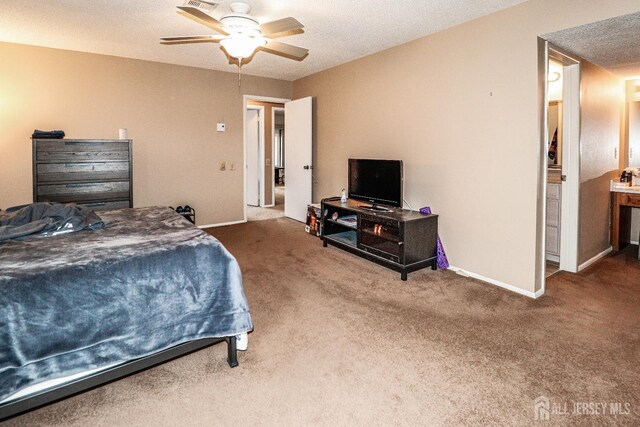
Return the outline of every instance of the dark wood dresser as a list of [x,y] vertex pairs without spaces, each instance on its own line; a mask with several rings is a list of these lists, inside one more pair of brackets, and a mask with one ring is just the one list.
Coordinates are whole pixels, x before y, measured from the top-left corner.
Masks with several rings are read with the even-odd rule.
[[33,202],[55,202],[68,203],[73,202],[101,210],[133,207],[132,182],[132,140],[41,139],[33,139]]

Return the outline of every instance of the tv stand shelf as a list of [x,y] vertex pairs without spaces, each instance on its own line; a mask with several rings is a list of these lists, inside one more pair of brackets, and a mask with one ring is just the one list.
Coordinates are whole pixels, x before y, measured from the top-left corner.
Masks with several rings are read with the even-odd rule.
[[433,270],[437,270],[437,251],[436,247],[438,215],[424,215],[418,212],[398,208],[372,209],[369,204],[350,199],[343,203],[337,198],[323,199],[321,204],[322,238],[324,247],[331,245],[342,249],[401,273],[401,279],[406,281],[408,273],[430,266]]

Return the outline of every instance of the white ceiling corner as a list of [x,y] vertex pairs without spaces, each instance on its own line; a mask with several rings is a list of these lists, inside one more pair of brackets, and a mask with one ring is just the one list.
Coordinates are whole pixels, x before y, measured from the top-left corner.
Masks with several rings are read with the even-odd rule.
[[[252,6],[252,15],[262,22],[293,16],[305,25],[305,33],[277,40],[310,49],[309,56],[301,62],[294,61],[259,51],[252,61],[243,67],[243,73],[287,80],[294,80],[323,70],[442,30],[521,3],[526,0],[403,0],[399,1],[375,0],[244,0]],[[233,72],[236,67],[229,64],[217,44],[161,45],[158,38],[166,36],[213,34],[213,31],[178,14],[175,6],[183,4],[181,0],[55,0],[36,2],[29,0],[0,1],[0,41],[111,55]],[[211,16],[219,18],[229,11],[230,0],[221,0]]]

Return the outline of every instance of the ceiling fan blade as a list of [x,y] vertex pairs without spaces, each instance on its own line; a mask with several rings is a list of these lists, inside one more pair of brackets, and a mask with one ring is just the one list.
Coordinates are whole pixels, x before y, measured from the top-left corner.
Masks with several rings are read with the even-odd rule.
[[299,21],[292,17],[289,17],[274,21],[273,21],[260,25],[260,30],[263,36],[271,38],[281,37],[283,36],[300,33],[304,27]]
[[161,37],[161,44],[169,45],[178,44],[201,43],[213,42],[216,43],[227,36],[220,35],[214,35],[210,36],[188,36],[166,37]]
[[191,6],[176,6],[181,10],[186,13],[189,17],[194,18],[198,22],[224,35],[228,35],[228,33],[222,29],[223,24],[219,21],[201,10],[195,7]]
[[299,47],[284,43],[271,40],[269,40],[265,45],[260,48],[269,52],[300,61],[304,59],[308,55],[309,51],[308,49]]
[[204,35],[200,36],[185,36],[165,37],[161,37],[161,40],[166,41],[185,41],[206,40],[210,40],[219,41],[219,38],[223,38],[225,36],[217,36]]
[[201,43],[206,43],[217,42],[213,40],[201,40],[197,39],[195,40],[174,41],[161,41],[160,44],[167,45],[192,44]]

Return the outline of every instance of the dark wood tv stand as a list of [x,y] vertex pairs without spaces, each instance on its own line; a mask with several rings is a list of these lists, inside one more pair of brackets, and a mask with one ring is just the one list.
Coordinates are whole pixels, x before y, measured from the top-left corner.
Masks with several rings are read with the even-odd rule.
[[438,215],[425,215],[418,212],[397,208],[385,210],[372,209],[370,204],[350,199],[345,203],[341,203],[339,199],[322,199],[321,206],[322,237],[324,247],[331,245],[342,249],[401,273],[401,279],[406,281],[408,273],[430,266],[433,270],[437,270],[437,235]]

